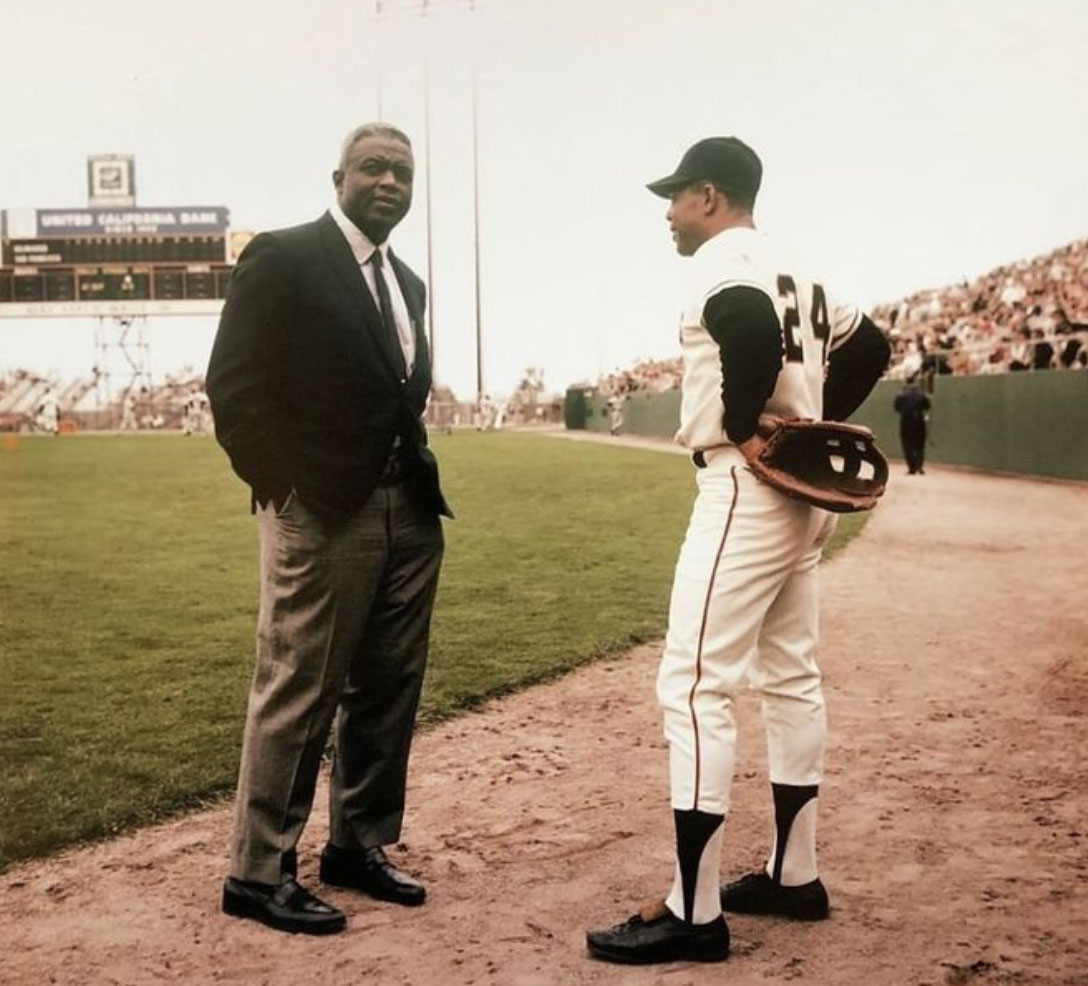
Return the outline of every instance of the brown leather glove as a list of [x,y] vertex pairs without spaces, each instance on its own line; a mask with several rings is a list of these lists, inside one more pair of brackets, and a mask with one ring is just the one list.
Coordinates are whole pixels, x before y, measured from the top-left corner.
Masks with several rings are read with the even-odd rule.
[[760,419],[758,433],[764,440],[754,455],[748,459],[748,466],[757,477],[783,494],[833,512],[853,512],[872,509],[883,492],[888,478],[888,463],[875,443],[872,432],[866,427],[835,422],[803,419],[783,419],[764,414]]

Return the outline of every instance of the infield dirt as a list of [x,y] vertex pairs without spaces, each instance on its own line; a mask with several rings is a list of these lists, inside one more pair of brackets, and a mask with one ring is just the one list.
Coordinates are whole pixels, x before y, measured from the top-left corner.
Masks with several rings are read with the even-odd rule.
[[[820,822],[821,866],[834,906],[831,921],[810,925],[732,916],[733,954],[724,965],[623,968],[591,961],[584,953],[584,929],[613,923],[667,890],[672,874],[666,755],[652,689],[659,646],[643,646],[420,734],[414,749],[405,840],[391,855],[430,887],[427,906],[407,911],[318,885],[315,858],[325,838],[324,787],[301,847],[300,879],[348,912],[349,929],[333,939],[293,937],[220,915],[218,903],[232,813],[228,805],[10,870],[0,878],[0,984],[373,984],[527,986],[558,984],[752,984],[791,980],[833,986],[937,986],[941,984],[1088,984],[1088,570],[1088,486],[979,475],[933,467],[925,477],[896,475],[864,534],[822,569],[823,658],[831,730]],[[741,747],[724,859],[725,877],[760,866],[771,828],[758,707],[747,695],[740,701]]]

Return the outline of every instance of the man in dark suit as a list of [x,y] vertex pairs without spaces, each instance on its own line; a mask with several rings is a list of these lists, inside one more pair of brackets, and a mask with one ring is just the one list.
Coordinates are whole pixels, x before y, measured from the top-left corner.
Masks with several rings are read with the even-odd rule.
[[931,408],[931,402],[917,381],[915,376],[910,376],[894,399],[893,407],[900,417],[900,439],[909,474],[924,474],[924,462],[929,412]]
[[236,473],[251,487],[260,540],[260,593],[256,663],[244,732],[230,870],[224,885],[223,910],[288,931],[321,934],[344,929],[345,916],[296,882],[296,845],[311,810],[322,753],[336,718],[330,786],[330,837],[319,862],[321,881],[408,906],[424,903],[424,886],[392,866],[382,847],[400,839],[409,749],[426,661],[430,618],[444,546],[439,514],[449,515],[421,419],[432,380],[423,325],[424,283],[388,249],[388,236],[410,207],[414,166],[410,142],[397,128],[371,123],[348,134],[333,180],[337,201],[318,221],[259,235],[246,247],[234,272],[208,368],[207,385],[218,437]]

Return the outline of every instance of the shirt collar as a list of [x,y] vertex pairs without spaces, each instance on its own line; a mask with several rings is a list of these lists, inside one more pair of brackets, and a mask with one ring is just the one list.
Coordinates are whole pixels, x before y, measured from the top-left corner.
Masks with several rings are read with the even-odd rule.
[[337,203],[333,202],[329,210],[332,217],[345,237],[357,263],[361,266],[365,265],[370,259],[375,250],[380,250],[385,266],[389,265],[389,248],[388,241],[379,247],[374,244],[346,215]]
[[764,239],[764,234],[758,228],[743,226],[734,226],[721,231],[710,239],[713,241],[731,245],[753,242]]

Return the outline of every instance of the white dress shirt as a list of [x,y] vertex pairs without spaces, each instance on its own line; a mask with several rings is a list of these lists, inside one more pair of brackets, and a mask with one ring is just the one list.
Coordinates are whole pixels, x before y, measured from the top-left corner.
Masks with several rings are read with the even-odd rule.
[[411,319],[396,276],[390,261],[388,242],[377,247],[343,212],[335,201],[330,208],[330,213],[345,237],[359,266],[376,305],[380,308],[375,280],[374,267],[370,261],[375,250],[380,250],[383,260],[384,278],[388,287],[397,332],[409,377],[413,372],[416,349],[415,338]]

